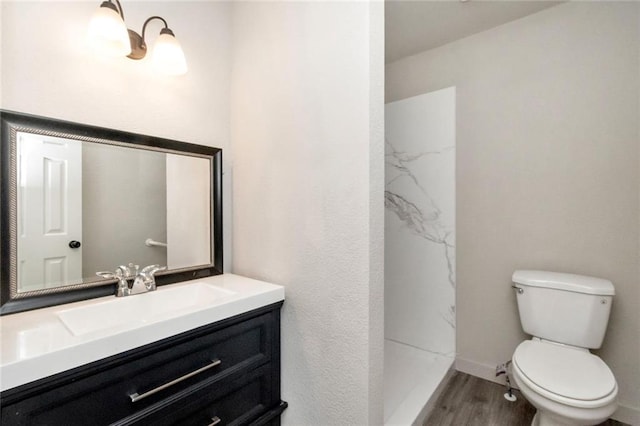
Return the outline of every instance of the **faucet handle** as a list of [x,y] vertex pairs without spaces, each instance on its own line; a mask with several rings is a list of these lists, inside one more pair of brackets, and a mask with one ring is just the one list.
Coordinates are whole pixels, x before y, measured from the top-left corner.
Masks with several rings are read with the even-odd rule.
[[116,276],[123,278],[133,278],[138,275],[139,271],[139,265],[133,264],[134,263],[130,263],[127,265],[121,265],[116,268]]
[[141,272],[141,273],[145,274],[152,270],[153,269],[159,267],[158,263],[153,265],[149,265],[144,267],[143,268]]
[[117,276],[124,278],[125,278],[130,275],[130,271],[128,267],[124,265],[121,265],[117,267],[115,272]]
[[143,268],[141,272],[141,274],[152,276],[157,272],[163,271],[167,270],[167,266],[161,266],[157,264],[153,264],[155,265],[149,265]]

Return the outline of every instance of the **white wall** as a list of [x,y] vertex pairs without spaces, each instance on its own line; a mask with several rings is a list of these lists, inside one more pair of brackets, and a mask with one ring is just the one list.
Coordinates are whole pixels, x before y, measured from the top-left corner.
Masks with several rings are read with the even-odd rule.
[[457,87],[457,256],[458,368],[490,378],[497,363],[509,360],[517,344],[525,337],[520,327],[514,294],[509,286],[513,270],[523,268],[563,271],[607,278],[615,282],[616,292],[609,329],[600,354],[612,369],[620,387],[618,419],[640,425],[640,322],[639,181],[638,166],[640,81],[639,40],[640,5],[636,2],[570,2],[427,52],[387,65],[387,102],[453,85]]
[[383,178],[383,76],[382,3],[352,2],[236,2],[233,9],[232,132],[234,147],[234,272],[278,283],[287,287],[282,326],[283,398],[291,404],[282,417],[285,425],[380,424],[383,416],[382,381],[383,308],[382,304]]
[[[167,260],[167,266],[171,269],[211,263],[215,254],[211,250],[211,210],[209,198],[211,191],[211,163],[205,159],[180,155],[166,154],[167,210],[167,246],[166,250]],[[171,208],[171,206],[179,206],[182,208]]]
[[[223,148],[224,172],[229,172],[231,156],[229,140],[229,42],[230,4],[219,2],[123,2],[127,27],[140,32],[145,19],[153,14],[164,17],[183,47],[189,68],[187,75],[176,77],[161,76],[154,73],[147,60],[135,61],[125,58],[108,60],[96,57],[85,47],[85,33],[90,18],[100,2],[23,2],[1,1],[2,14],[1,37],[2,49],[0,106],[4,109],[163,137]],[[227,173],[224,178],[225,216],[225,265],[231,265],[231,173]],[[147,26],[148,44],[153,45],[161,26],[158,21]]]

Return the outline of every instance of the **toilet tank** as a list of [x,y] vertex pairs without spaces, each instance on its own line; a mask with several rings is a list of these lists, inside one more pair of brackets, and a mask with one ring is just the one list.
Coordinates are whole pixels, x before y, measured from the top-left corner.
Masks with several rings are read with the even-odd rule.
[[512,280],[516,289],[516,298],[522,327],[525,332],[535,337],[584,348],[597,349],[602,345],[608,322],[613,296],[615,292],[613,284],[608,280],[578,275],[543,271],[520,270],[514,272]]

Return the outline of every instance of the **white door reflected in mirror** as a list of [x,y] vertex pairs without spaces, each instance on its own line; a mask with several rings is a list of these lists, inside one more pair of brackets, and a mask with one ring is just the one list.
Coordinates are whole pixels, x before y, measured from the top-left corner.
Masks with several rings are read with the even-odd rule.
[[19,288],[23,291],[30,291],[82,282],[82,146],[80,141],[23,133],[18,135],[18,237],[18,272]]

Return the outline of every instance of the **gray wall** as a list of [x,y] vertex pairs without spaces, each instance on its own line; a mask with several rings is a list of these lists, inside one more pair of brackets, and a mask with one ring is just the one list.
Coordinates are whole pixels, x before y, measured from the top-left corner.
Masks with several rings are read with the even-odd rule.
[[83,144],[83,239],[82,243],[83,255],[83,277],[90,279],[94,278],[97,271],[114,271],[117,266],[132,263],[142,266],[154,264],[167,265],[167,249],[163,247],[148,247],[144,243],[148,237],[161,242],[167,242],[166,165],[165,154],[156,152],[88,143]]
[[542,269],[577,273],[612,279],[617,290],[607,337],[599,353],[612,369],[619,383],[621,408],[615,416],[640,425],[640,362],[639,207],[639,53],[640,3],[582,2],[559,5],[528,17],[387,65],[386,86],[387,102],[455,85],[457,89],[457,325],[458,368],[491,379],[496,364],[509,360],[516,346],[526,337],[521,330],[514,295],[509,286],[512,272],[520,268]]
[[378,424],[382,421],[383,313],[384,148],[383,143],[383,2],[234,2],[231,112],[234,150],[234,272],[284,285],[286,294],[282,322],[283,399],[290,404],[283,417],[284,425],[353,425]]

